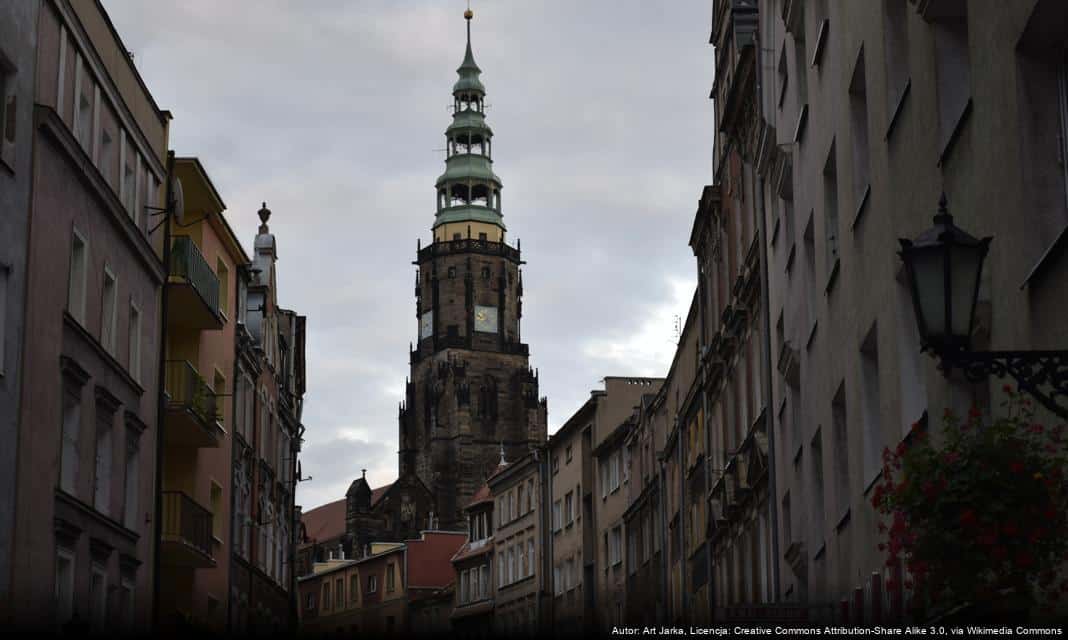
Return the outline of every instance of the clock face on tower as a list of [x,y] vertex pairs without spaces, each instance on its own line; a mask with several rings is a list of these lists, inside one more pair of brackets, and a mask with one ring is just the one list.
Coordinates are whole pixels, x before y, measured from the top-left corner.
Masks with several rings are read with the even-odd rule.
[[433,332],[433,311],[431,310],[423,313],[420,318],[419,327],[419,333],[420,339],[425,339],[430,337]]
[[497,333],[498,329],[498,316],[496,307],[489,306],[475,305],[474,330],[487,333]]

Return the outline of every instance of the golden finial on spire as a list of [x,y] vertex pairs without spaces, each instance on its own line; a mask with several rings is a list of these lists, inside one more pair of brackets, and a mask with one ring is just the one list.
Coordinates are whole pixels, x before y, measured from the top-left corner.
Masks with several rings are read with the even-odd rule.
[[470,7],[470,0],[468,0],[467,4],[467,8],[464,13],[465,20],[470,21],[473,17],[473,12]]

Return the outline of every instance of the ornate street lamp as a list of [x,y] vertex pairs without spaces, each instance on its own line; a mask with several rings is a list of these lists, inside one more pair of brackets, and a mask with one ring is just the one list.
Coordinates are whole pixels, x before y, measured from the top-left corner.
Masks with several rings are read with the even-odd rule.
[[[971,351],[971,339],[982,268],[992,237],[977,239],[954,225],[943,193],[933,227],[921,233],[915,240],[899,239],[901,245],[900,256],[905,265],[923,349],[939,358],[941,368],[947,377],[954,368],[960,369],[968,381],[979,382],[991,375],[999,377],[1012,376],[1018,386],[1059,417],[1068,419],[1068,409],[1057,402],[1058,397],[1068,398],[1068,351]],[[1048,395],[1040,390],[1047,385],[1053,389]]]

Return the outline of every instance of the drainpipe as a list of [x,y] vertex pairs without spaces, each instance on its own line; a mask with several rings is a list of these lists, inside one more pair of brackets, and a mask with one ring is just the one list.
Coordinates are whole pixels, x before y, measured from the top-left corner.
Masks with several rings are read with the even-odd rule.
[[[768,442],[768,486],[769,498],[768,503],[771,533],[772,571],[772,601],[778,603],[780,596],[780,567],[777,484],[777,464],[775,450],[775,432],[772,385],[772,360],[770,340],[771,335],[768,254],[767,245],[768,233],[765,213],[763,179],[756,192],[756,205],[759,212],[759,236],[760,250],[759,255],[761,275],[762,334],[761,347],[764,364],[764,381],[765,425]],[[763,120],[763,102],[761,77],[762,51],[758,34],[755,53],[756,59],[756,92],[758,103],[757,116]]]
[[157,373],[157,421],[155,461],[156,465],[154,484],[154,536],[153,545],[152,628],[158,630],[160,625],[161,553],[162,519],[162,496],[166,399],[165,381],[167,349],[167,337],[168,291],[171,251],[170,216],[174,214],[173,189],[175,153],[168,150],[167,161],[167,181],[163,215],[163,236],[162,259],[165,275],[161,292],[159,353]]
[[[226,628],[229,635],[233,630],[233,582],[235,531],[234,525],[235,501],[234,470],[236,466],[236,454],[233,437],[234,430],[237,426],[237,407],[239,399],[236,392],[240,378],[240,350],[238,346],[240,339],[236,325],[239,318],[235,318],[234,367],[231,379],[234,385],[234,391],[231,396],[232,400],[231,457],[229,473],[230,497],[230,510],[228,563],[227,578],[227,600],[226,613],[227,621]],[[239,288],[235,288],[235,315],[237,310],[236,296],[239,292]],[[237,271],[239,278],[242,270],[240,267]]]
[[658,526],[660,533],[659,539],[661,543],[661,567],[663,591],[667,594],[659,622],[664,623],[664,616],[669,608],[671,601],[671,591],[670,576],[668,564],[669,560],[666,511],[667,506],[666,499],[666,486],[665,455],[663,451],[657,454],[660,469],[659,496],[659,509],[660,516]]
[[685,586],[687,573],[686,568],[688,557],[686,546],[687,510],[687,497],[685,488],[686,480],[687,462],[685,457],[687,450],[685,443],[685,421],[680,421],[677,412],[675,417],[677,438],[676,443],[679,474],[679,528],[680,582],[679,586],[680,594],[681,619],[686,620],[688,615],[690,594]]
[[[549,478],[547,461],[550,457],[546,449],[543,455],[539,455],[540,449],[535,449],[535,453],[539,475],[539,493],[541,494],[538,507],[538,521],[537,525],[543,542],[540,546],[543,551],[543,555],[541,559],[541,569],[538,573],[538,595],[536,601],[536,623],[538,627],[539,633],[547,629],[545,622],[547,617],[552,614],[552,598],[548,599],[548,606],[543,608],[543,603],[546,599],[545,586],[553,555],[553,538],[546,525],[547,520],[546,507],[551,499],[549,492]],[[581,494],[577,499],[581,502]]]

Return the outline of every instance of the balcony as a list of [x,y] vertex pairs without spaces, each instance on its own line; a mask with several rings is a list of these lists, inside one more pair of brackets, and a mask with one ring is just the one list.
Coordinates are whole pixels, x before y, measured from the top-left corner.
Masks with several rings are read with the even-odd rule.
[[192,365],[185,360],[166,361],[165,382],[165,391],[167,399],[167,407],[165,419],[165,441],[167,445],[183,447],[214,448],[221,445],[225,432],[221,424],[221,407],[217,397]]
[[162,491],[162,524],[161,545],[162,561],[164,565],[194,568],[210,568],[216,566],[212,553],[212,514],[181,491]]
[[190,237],[186,236],[176,236],[173,240],[171,251],[168,284],[168,322],[170,326],[189,329],[216,330],[223,328],[224,320],[220,310],[220,285],[216,275]]

